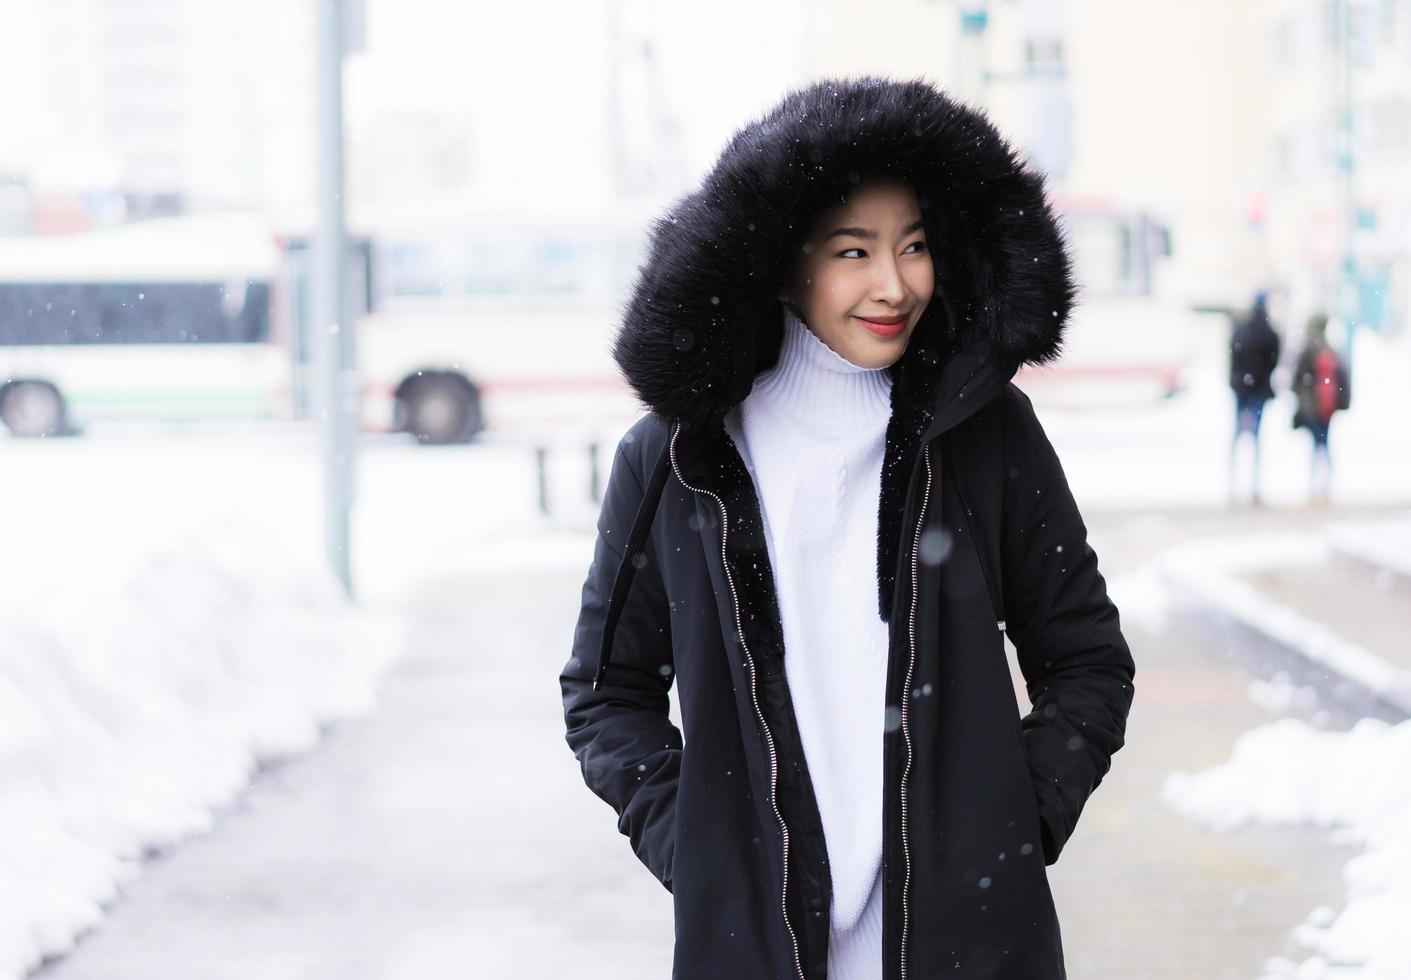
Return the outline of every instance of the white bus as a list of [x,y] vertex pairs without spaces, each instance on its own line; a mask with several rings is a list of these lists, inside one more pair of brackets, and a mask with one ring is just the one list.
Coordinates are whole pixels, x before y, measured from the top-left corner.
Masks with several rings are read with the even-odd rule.
[[[267,218],[227,213],[166,219],[65,236],[0,238],[0,422],[15,436],[49,436],[79,432],[90,422],[113,419],[299,418],[311,413],[318,378],[308,322],[309,264],[305,238],[278,235]],[[622,300],[645,239],[645,217],[593,214],[541,217],[479,211],[416,216],[405,213],[354,215],[349,314],[356,322],[353,356],[360,381],[362,429],[373,432],[406,432],[422,443],[464,443],[484,431],[548,427],[633,415],[636,406],[609,357]]]
[[278,315],[281,249],[260,218],[238,214],[219,214],[157,220],[73,235],[0,238],[0,422],[15,436],[53,436],[79,432],[87,423],[103,419],[181,420],[288,415],[291,376],[285,319]]
[[463,442],[482,430],[520,432],[633,417],[638,408],[611,359],[611,346],[630,285],[646,244],[649,208],[573,211],[495,209],[369,212],[354,216],[354,226],[372,241],[370,277],[371,311],[358,320],[357,359],[362,380],[364,428],[406,431],[426,443]]
[[1054,365],[1022,367],[1017,379],[1027,393],[1046,404],[1079,407],[1151,404],[1177,395],[1187,387],[1187,376],[1204,330],[1202,318],[1178,297],[1166,294],[1160,287],[1164,264],[1173,254],[1172,234],[1164,223],[1146,209],[1119,207],[1112,202],[1059,196],[1052,202],[1073,259],[1073,274],[1081,290],[1064,334],[1063,355]]
[[[646,243],[652,207],[578,210],[478,208],[356,213],[349,217],[353,241],[364,243],[350,266],[350,302],[363,431],[408,434],[422,444],[461,443],[489,433],[560,432],[633,418],[639,409],[611,360],[611,344]],[[308,253],[296,236],[280,238],[266,217],[229,213],[164,219],[69,236],[0,238],[0,423],[15,435],[44,436],[76,431],[98,419],[300,418],[312,412],[317,378],[307,314]],[[1153,269],[1171,250],[1166,232],[1141,212],[1122,212],[1104,203],[1057,201],[1085,289],[1058,366],[1021,372],[1024,384],[1045,401],[1080,404],[1168,396],[1182,389],[1193,333],[1188,312],[1153,296]]]

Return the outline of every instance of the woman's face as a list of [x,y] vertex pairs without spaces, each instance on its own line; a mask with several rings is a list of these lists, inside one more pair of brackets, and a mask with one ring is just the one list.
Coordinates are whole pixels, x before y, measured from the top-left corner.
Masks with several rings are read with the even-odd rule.
[[844,203],[827,210],[812,227],[791,279],[778,298],[791,303],[814,333],[836,353],[860,367],[887,368],[901,356],[934,291],[934,268],[922,224],[921,210],[914,191],[902,181],[877,179],[863,182]]

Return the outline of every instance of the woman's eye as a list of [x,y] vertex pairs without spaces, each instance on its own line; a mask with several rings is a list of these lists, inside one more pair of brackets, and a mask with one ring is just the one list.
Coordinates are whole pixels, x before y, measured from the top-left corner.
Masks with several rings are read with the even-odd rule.
[[[859,247],[849,248],[838,253],[838,257],[852,257],[851,253],[859,253],[858,258],[865,256],[865,251]],[[926,250],[926,245],[924,241],[917,241],[910,244],[904,252],[914,247],[919,247],[916,254]]]

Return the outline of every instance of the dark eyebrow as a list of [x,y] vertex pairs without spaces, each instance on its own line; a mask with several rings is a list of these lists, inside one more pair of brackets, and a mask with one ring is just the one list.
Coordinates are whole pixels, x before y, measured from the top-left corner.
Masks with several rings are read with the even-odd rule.
[[[844,236],[856,237],[871,240],[875,239],[878,235],[875,231],[854,226],[836,228],[825,237],[825,241],[830,240],[835,237]],[[902,230],[903,236],[922,229],[924,225],[924,220],[919,219]]]

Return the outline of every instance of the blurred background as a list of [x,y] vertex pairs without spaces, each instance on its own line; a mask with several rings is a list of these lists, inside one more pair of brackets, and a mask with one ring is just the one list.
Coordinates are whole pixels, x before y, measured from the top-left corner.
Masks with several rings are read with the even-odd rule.
[[1082,289],[1059,362],[1018,376],[1060,453],[1139,663],[1129,739],[1052,876],[1071,977],[1411,977],[1411,955],[1395,941],[1411,907],[1411,476],[1405,423],[1411,358],[1411,0],[1194,0],[1179,5],[1083,0],[726,0],[706,6],[615,0],[473,4],[416,0],[0,0],[0,753],[0,932],[0,977],[651,977],[670,970],[671,900],[639,865],[564,745],[555,678],[568,653],[612,449],[641,411],[608,354],[655,216],[699,182],[733,131],[797,86],[828,75],[922,76],[988,113],[1016,150],[1043,171]]

